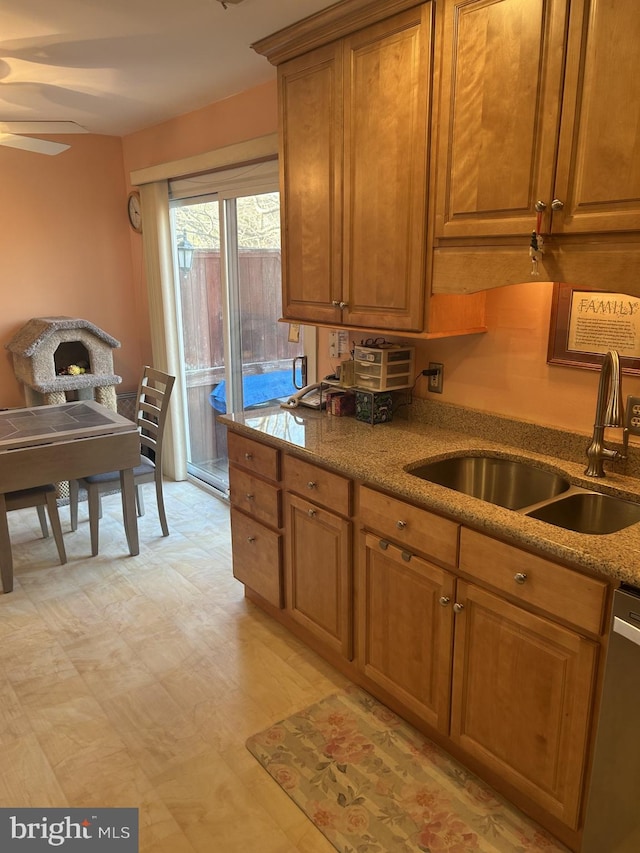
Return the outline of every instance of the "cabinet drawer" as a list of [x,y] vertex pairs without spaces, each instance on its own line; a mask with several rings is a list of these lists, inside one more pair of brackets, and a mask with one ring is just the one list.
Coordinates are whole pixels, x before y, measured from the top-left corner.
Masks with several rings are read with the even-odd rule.
[[232,504],[260,521],[277,528],[281,527],[281,490],[276,486],[266,482],[241,469],[237,468],[232,465],[229,469],[230,499]]
[[256,474],[275,481],[280,480],[280,452],[276,449],[228,430],[228,456],[230,461]]
[[406,547],[409,552],[417,551],[445,566],[455,567],[457,563],[459,524],[366,487],[360,489],[360,518],[363,527],[376,532]]
[[233,563],[233,573],[236,578],[276,607],[283,608],[282,561],[282,535],[270,530],[237,509],[231,508],[231,524]]
[[352,484],[349,479],[291,456],[285,456],[284,467],[284,481],[287,489],[330,509],[344,516],[349,516],[351,512],[351,504]]
[[491,538],[463,527],[461,531],[460,550],[460,570],[521,602],[526,603],[594,634],[599,634],[603,631],[608,584]]

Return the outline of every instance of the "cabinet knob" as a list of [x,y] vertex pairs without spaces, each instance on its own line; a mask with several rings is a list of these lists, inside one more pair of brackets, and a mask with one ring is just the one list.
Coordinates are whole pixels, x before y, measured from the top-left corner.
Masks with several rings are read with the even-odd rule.
[[441,596],[439,599],[439,603],[442,607],[447,606],[450,602],[450,597],[446,596]]
[[340,302],[337,300],[332,300],[331,304],[335,307],[340,307]]
[[254,500],[254,495],[250,493],[248,493],[246,494],[246,498],[249,502],[250,501]]
[[348,303],[341,301],[338,304],[340,308],[342,310],[348,307]]
[[454,612],[457,614],[461,613],[464,609],[464,605],[458,602],[454,603],[453,608]]
[[309,509],[308,512],[308,516],[310,517],[314,517],[317,515],[317,511],[314,509]]
[[317,488],[317,483],[313,481],[309,481],[307,484],[307,488],[311,490]]
[[397,529],[402,530],[406,529],[407,524],[406,522],[402,520],[397,520],[396,525]]
[[410,562],[412,558],[412,553],[407,551],[402,551],[401,555],[403,560],[406,562]]
[[254,536],[251,536],[247,537],[247,542],[250,543],[250,544],[255,542],[255,538]]
[[519,572],[515,574],[514,578],[515,582],[521,585],[525,583],[527,579],[527,574],[522,572]]
[[551,203],[551,207],[553,211],[558,211],[563,210],[564,206],[564,204],[560,199],[554,198]]
[[379,541],[379,546],[381,550],[387,550],[390,543],[386,540],[382,539],[380,540]]
[[253,454],[249,452],[245,452],[244,456],[246,460],[250,460],[253,458]]
[[537,200],[534,205],[536,212],[541,213],[545,211],[547,207],[547,205],[544,201],[540,200]]

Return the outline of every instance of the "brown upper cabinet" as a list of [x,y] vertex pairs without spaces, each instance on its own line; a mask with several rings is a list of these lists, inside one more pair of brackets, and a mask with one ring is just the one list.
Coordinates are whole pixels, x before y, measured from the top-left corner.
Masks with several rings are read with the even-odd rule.
[[253,46],[278,66],[283,262],[283,312],[285,320],[401,332],[452,334],[484,331],[483,300],[442,296],[431,302],[428,286],[427,227],[430,103],[432,84],[432,3],[347,0]]
[[433,289],[440,292],[464,292],[533,279],[528,249],[539,206],[545,247],[540,263],[540,278],[611,290],[639,292],[636,273],[640,250],[640,78],[637,73],[637,47],[640,42],[640,5],[634,0],[446,0],[438,2],[436,75],[438,79],[434,116],[436,197],[433,211],[434,243]]

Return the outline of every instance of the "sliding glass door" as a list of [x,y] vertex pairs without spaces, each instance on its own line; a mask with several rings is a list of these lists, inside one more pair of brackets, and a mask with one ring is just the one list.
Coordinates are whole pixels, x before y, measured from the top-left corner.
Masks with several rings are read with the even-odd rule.
[[175,249],[178,302],[181,315],[181,343],[186,406],[185,414],[188,440],[187,459],[189,473],[226,492],[228,488],[228,464],[225,428],[215,421],[220,413],[250,409],[258,411],[293,393],[293,358],[305,353],[312,330],[302,328],[298,330],[278,321],[281,316],[281,266],[279,192],[240,192],[226,187],[217,193],[175,200],[171,204],[172,233]]

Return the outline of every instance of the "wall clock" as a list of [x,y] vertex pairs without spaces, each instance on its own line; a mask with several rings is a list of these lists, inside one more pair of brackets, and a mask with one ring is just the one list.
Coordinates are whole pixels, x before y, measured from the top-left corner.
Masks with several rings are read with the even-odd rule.
[[141,211],[140,196],[137,191],[131,191],[128,196],[127,207],[128,217],[132,228],[138,233],[142,233],[142,218]]

